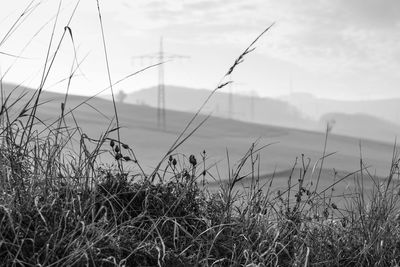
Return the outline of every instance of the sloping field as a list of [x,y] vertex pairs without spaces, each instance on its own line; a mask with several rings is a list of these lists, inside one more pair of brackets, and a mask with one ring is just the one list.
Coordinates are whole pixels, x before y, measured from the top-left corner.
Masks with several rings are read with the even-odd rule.
[[[235,163],[245,154],[254,141],[258,141],[257,147],[272,144],[259,151],[260,158],[259,173],[265,177],[269,177],[275,172],[277,177],[287,176],[288,171],[293,167],[296,157],[300,159],[302,154],[311,160],[309,173],[312,178],[318,174],[317,168],[312,176],[311,171],[314,165],[319,168],[317,161],[322,155],[325,135],[321,133],[246,123],[225,119],[210,117],[203,126],[176,151],[187,156],[194,154],[201,161],[200,154],[204,149],[207,153],[206,166],[210,168],[210,172],[217,178],[226,179],[228,172],[227,154],[229,157],[230,167],[234,168]],[[121,127],[121,141],[130,145],[134,150],[142,166],[146,171],[150,171],[157,164],[190,119],[193,114],[171,111],[167,111],[167,131],[162,131],[157,128],[156,121],[156,110],[149,107],[126,104],[118,104],[117,108]],[[340,175],[360,169],[360,140],[344,136],[330,135],[328,140],[327,153],[335,153],[325,159],[321,185],[333,182],[333,169],[339,171],[338,180]],[[105,132],[110,120],[113,116],[113,107],[111,101],[95,98],[75,109],[73,114],[79,126],[86,135],[92,138],[98,138],[100,134]],[[361,140],[361,153],[364,165],[369,166],[368,171],[381,177],[388,175],[394,145],[365,140]],[[44,93],[41,102],[47,102],[39,107],[38,115],[48,125],[54,121],[60,113],[61,102],[65,96],[52,93]],[[65,110],[70,110],[84,102],[86,98],[79,96],[69,96]],[[66,120],[69,125],[74,126],[74,122],[69,115]],[[18,91],[13,94],[13,98],[19,95]],[[205,116],[200,116],[198,122],[202,120]],[[301,167],[299,159],[297,167]],[[113,137],[117,138],[114,131]],[[77,143],[80,138],[76,137]],[[103,148],[108,149],[108,145]]]

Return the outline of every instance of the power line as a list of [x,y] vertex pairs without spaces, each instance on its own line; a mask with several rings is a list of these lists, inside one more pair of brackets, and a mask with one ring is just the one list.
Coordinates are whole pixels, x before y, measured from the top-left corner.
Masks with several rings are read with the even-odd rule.
[[140,60],[142,65],[144,59],[152,59],[150,60],[156,59],[160,63],[161,63],[158,67],[158,77],[157,98],[157,125],[159,129],[166,130],[166,119],[165,88],[164,73],[165,67],[164,63],[167,61],[177,59],[186,59],[190,58],[189,56],[174,54],[169,54],[165,53],[163,45],[163,37],[160,37],[159,50],[157,53],[150,54],[146,54],[132,57],[132,63],[136,59]]
[[[227,115],[229,119],[235,119],[237,113],[235,110],[235,99],[234,86],[237,85],[245,85],[248,83],[242,82],[237,82],[233,83],[230,83],[229,87],[228,96],[228,113]],[[231,76],[231,80],[233,80],[232,75]]]
[[234,108],[233,105],[233,86],[232,84],[234,83],[231,83],[229,87],[228,104],[228,117],[229,119],[233,119]]
[[157,124],[158,128],[163,128],[161,129],[166,130],[166,123],[165,102],[165,93],[164,72],[164,64],[161,62],[165,62],[164,61],[163,38],[161,36],[160,41],[159,56],[159,60],[162,64],[159,65],[158,83],[158,87],[157,110]]
[[254,122],[255,122],[255,91],[253,90],[251,90],[250,101],[250,113],[251,121]]

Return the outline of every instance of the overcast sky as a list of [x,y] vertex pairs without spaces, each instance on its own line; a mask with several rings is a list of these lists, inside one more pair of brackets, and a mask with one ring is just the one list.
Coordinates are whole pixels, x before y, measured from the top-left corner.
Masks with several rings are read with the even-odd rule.
[[[320,97],[343,99],[360,99],[400,97],[400,0],[394,0],[292,0],[288,1],[250,0],[175,0],[168,1],[153,0],[104,0],[99,2],[102,13],[112,80],[115,81],[149,64],[157,63],[156,59],[143,61],[137,60],[132,61],[132,57],[158,52],[160,35],[164,37],[164,50],[170,54],[190,56],[190,59],[179,59],[165,64],[165,83],[200,88],[213,89],[234,60],[255,37],[272,23],[277,23],[257,44],[257,48],[234,73],[232,78],[236,83],[232,90],[242,93],[256,92],[262,96],[278,97],[293,92],[308,92]],[[73,37],[73,44],[68,34],[64,39],[46,84],[49,90],[65,91],[66,83],[56,83],[68,76],[74,60],[74,42],[77,62],[82,62],[71,85],[72,93],[90,95],[95,94],[108,85],[107,72],[101,38],[101,33],[95,0],[82,0],[70,24]],[[0,52],[23,56],[17,61],[12,57],[0,53],[0,66],[2,74],[13,64],[3,79],[37,88],[41,75],[59,0],[34,1],[32,11],[13,33],[0,46]],[[10,1],[0,0],[0,34],[1,40],[30,1]],[[157,68],[124,81],[114,89],[129,92],[157,84]],[[57,23],[52,51],[56,47],[74,7],[77,2],[64,0],[61,6],[61,14]],[[44,25],[43,31],[37,31]]]

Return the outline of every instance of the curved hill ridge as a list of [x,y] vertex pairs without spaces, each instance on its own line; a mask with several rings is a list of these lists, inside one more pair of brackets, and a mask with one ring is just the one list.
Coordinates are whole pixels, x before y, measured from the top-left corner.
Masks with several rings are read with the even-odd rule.
[[[243,121],[272,125],[305,129],[316,129],[316,123],[306,118],[306,117],[300,110],[284,101],[276,99],[268,98],[253,97],[245,95],[233,94],[231,100],[226,88],[216,92],[205,107],[203,113],[211,113],[215,116],[226,118],[232,118]],[[184,87],[167,85],[165,89],[166,91],[166,108],[174,110],[189,112],[195,112],[201,105],[212,91],[204,89],[195,89]],[[157,87],[151,87],[128,94],[126,102],[131,103],[148,105],[153,107],[157,107]],[[229,104],[230,100],[232,104],[231,110]]]
[[340,134],[345,133],[346,135],[358,138],[362,137],[364,138],[376,140],[385,140],[394,142],[396,138],[400,133],[400,126],[388,121],[370,115],[359,113],[354,114],[336,113],[328,113],[321,117],[321,123],[325,124],[327,122],[333,122],[332,133],[336,133]]
[[[365,139],[369,139],[393,143],[396,135],[400,133],[400,126],[393,121],[385,118],[395,107],[396,100],[356,101],[346,101],[318,99],[308,94],[297,93],[289,97],[280,99],[253,97],[246,95],[234,94],[231,99],[233,106],[231,115],[229,111],[230,94],[223,90],[215,93],[202,113],[211,114],[215,116],[225,118],[233,118],[241,121],[315,131],[324,131],[327,122],[335,119],[336,123],[333,129],[333,133]],[[189,112],[195,112],[212,91],[209,90],[166,85],[166,105],[167,109]],[[157,87],[150,87],[128,94],[125,101],[130,103],[152,106],[157,107]],[[389,110],[384,110],[387,102]],[[394,119],[394,115],[387,117]],[[326,110],[326,113],[317,113]]]
[[[321,157],[324,141],[324,133],[301,130],[285,127],[257,124],[215,117],[210,117],[205,124],[179,148],[177,152],[187,155],[193,154],[199,156],[204,149],[208,152],[207,164],[215,171],[215,164],[218,163],[219,173],[223,180],[227,172],[226,158],[228,153],[232,166],[244,155],[254,141],[259,140],[259,145],[274,143],[260,152],[261,161],[260,170],[261,174],[277,172],[291,168],[295,159],[303,154],[315,163]],[[117,103],[117,108],[122,129],[121,134],[122,140],[133,148],[144,168],[149,171],[156,165],[193,115],[192,113],[167,110],[167,131],[162,131],[157,128],[156,117],[156,109],[147,106]],[[101,98],[93,98],[86,104],[81,105],[73,113],[76,120],[82,132],[93,138],[98,138],[102,132],[105,132],[113,115],[113,106],[111,102]],[[353,172],[359,168],[359,139],[333,134],[329,136],[327,152],[336,152],[325,161],[324,167],[328,169],[336,168],[344,171]],[[363,157],[366,164],[372,166],[369,172],[383,176],[387,175],[392,154],[393,146],[385,143],[367,140],[363,144]],[[48,124],[54,121],[59,116],[61,103],[64,99],[64,95],[44,91],[40,101],[44,104],[38,107],[38,116]],[[85,101],[87,97],[69,95],[66,110],[70,110]],[[67,124],[74,127],[75,123],[70,115],[66,119]],[[20,87],[9,100],[14,99],[24,90]],[[3,85],[5,95],[12,85]],[[33,94],[33,90],[25,88],[29,94]],[[204,118],[203,114],[195,124]],[[13,109],[18,112],[18,105]]]

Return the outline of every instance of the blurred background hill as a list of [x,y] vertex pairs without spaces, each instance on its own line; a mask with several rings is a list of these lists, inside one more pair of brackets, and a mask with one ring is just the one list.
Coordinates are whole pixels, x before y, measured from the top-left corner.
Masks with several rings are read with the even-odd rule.
[[[216,92],[203,111],[204,114],[211,114],[217,117],[232,119],[248,122],[300,129],[312,131],[324,131],[328,122],[333,126],[332,133],[364,139],[368,139],[392,143],[400,132],[400,126],[399,121],[400,99],[388,99],[357,101],[343,101],[319,98],[307,93],[296,93],[278,98],[260,97],[256,95],[232,94],[225,90]],[[166,85],[166,109],[188,112],[195,112],[211,92],[210,90],[168,85]],[[126,95],[122,100],[126,103],[157,107],[157,87],[155,86],[135,91]],[[109,95],[104,98],[111,99]]]

